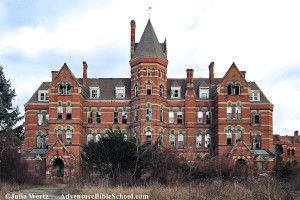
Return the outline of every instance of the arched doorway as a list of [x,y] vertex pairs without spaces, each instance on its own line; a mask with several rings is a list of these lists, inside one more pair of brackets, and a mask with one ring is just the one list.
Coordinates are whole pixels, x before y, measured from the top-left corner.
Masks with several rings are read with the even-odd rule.
[[56,172],[56,176],[59,177],[63,177],[64,175],[64,165],[63,161],[59,158],[56,158],[53,163],[53,172]]
[[236,172],[240,175],[248,175],[248,164],[246,160],[242,158],[241,158],[237,160],[235,164]]

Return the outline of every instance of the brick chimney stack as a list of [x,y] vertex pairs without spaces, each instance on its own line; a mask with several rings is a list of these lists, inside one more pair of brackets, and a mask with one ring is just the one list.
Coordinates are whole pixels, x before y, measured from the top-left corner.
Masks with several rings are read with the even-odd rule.
[[52,82],[54,79],[57,75],[59,71],[51,71],[52,77]]
[[134,53],[135,49],[134,51],[135,41],[135,32],[136,24],[134,20],[133,19],[130,23],[131,29],[131,39],[130,52],[131,58],[133,57]]
[[246,71],[241,71],[241,73],[246,80]]
[[83,61],[83,86],[87,85],[86,84],[87,74],[87,69],[88,67],[85,61]]
[[210,84],[213,85],[214,85],[214,62],[211,62],[209,66],[209,74]]
[[194,70],[192,69],[188,69],[186,70],[187,74],[187,81],[186,79],[187,83],[187,86],[188,88],[193,87],[193,74]]

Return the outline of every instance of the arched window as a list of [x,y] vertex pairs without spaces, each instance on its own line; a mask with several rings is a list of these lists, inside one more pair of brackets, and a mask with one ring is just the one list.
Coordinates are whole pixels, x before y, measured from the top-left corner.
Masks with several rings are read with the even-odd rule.
[[163,85],[160,85],[160,94],[159,92],[161,98],[162,96],[163,98],[164,89]]
[[101,134],[97,134],[96,137],[96,142],[99,142],[101,138]]
[[241,107],[236,107],[236,118],[237,120],[241,120]]
[[149,67],[147,70],[147,76],[151,76],[151,69]]
[[66,86],[60,85],[59,88],[59,95],[65,95],[66,93]]
[[147,145],[151,145],[152,143],[152,134],[149,130],[147,133],[146,131],[146,143]]
[[66,93],[67,95],[71,95],[71,87],[72,86],[68,85],[66,87]]
[[66,138],[67,142],[66,143],[67,145],[71,145],[72,143],[72,131],[71,130],[67,130],[66,133]]
[[57,136],[62,142],[63,140],[63,135],[62,130],[58,130],[57,132]]
[[170,142],[170,148],[175,148],[175,135],[174,134],[170,134],[169,138]]
[[255,138],[255,147],[256,149],[260,149],[261,147],[261,136],[260,135],[256,135]]
[[241,134],[242,134],[241,130],[237,130],[236,135],[236,142],[238,142],[241,138]]
[[178,148],[184,148],[184,138],[183,134],[179,134],[178,137]]
[[152,87],[151,83],[147,83],[146,86],[146,94],[148,95],[152,95]]
[[234,91],[235,95],[240,95],[240,85],[238,84],[236,84],[234,88]]
[[227,130],[226,137],[227,135],[227,144],[232,144],[232,130]]
[[206,134],[205,137],[205,146],[206,148],[210,147],[210,134]]
[[228,84],[227,89],[228,95],[232,95],[232,84]]
[[196,148],[201,148],[202,146],[202,135],[201,134],[197,134],[196,139]]
[[41,141],[42,137],[40,136],[38,136],[37,139],[37,146],[38,148],[42,148],[42,142]]
[[158,142],[161,146],[162,143],[163,137],[163,134],[161,133],[159,133]]
[[139,89],[137,84],[135,87],[135,96],[138,97],[139,93]]
[[92,134],[88,134],[87,139],[88,143],[89,142],[93,140],[93,135]]

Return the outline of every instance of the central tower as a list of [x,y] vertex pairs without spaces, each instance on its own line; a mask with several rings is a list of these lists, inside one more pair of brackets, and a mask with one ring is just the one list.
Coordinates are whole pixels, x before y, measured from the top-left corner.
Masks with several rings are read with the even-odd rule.
[[135,31],[136,25],[134,20],[131,21],[131,52],[130,50],[131,58],[130,62],[131,70],[131,91],[132,103],[131,101],[132,118],[134,119],[131,123],[131,133],[138,134],[141,143],[147,142],[148,143],[154,143],[157,139],[161,140],[165,132],[165,112],[167,113],[167,67],[168,63],[167,56],[167,50],[166,39],[163,43],[159,43],[150,20],[149,19],[139,43],[135,43]]

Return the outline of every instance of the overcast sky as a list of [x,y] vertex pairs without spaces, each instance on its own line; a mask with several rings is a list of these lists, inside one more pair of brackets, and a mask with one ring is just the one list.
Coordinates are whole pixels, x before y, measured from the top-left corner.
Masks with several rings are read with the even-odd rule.
[[215,77],[222,77],[234,61],[240,70],[247,71],[246,77],[247,81],[255,81],[274,105],[274,134],[289,135],[300,128],[300,27],[299,23],[300,15],[300,2],[288,0],[277,1],[259,0],[226,0],[214,1],[188,0],[184,1],[170,0],[112,0],[108,1],[92,0],[77,1],[73,0],[9,0],[0,2],[0,63],[3,67],[7,78],[9,78],[18,95],[15,102],[23,113],[25,104],[43,81],[51,81],[51,71],[60,69],[65,61],[76,77],[82,77],[82,61],[86,61],[88,65],[88,77],[129,77],[130,35],[130,22],[133,18],[136,22],[136,39],[138,43],[148,19],[147,7],[152,6],[151,21],[160,42],[167,38],[168,50],[168,77],[186,77],[186,68],[194,68],[194,77],[208,77],[208,66],[211,61],[215,61]]

